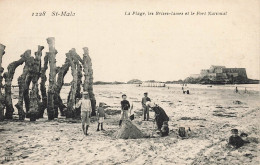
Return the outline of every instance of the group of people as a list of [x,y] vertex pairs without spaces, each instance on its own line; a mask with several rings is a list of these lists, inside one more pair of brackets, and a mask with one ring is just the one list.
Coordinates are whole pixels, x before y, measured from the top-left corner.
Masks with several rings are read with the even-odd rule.
[[[236,85],[235,89],[235,93],[239,93],[238,87]],[[248,93],[246,86],[244,92],[244,93]]]
[[[169,118],[163,109],[159,106],[152,102],[150,98],[149,99],[148,94],[149,93],[145,92],[141,102],[143,111],[143,121],[149,121],[149,110],[151,109],[155,114],[155,121],[157,126],[158,132],[162,137],[168,135],[169,133],[169,129],[168,124]],[[78,100],[74,107],[74,108],[82,106],[81,107],[82,131],[83,130],[84,135],[88,135],[88,130],[90,123],[90,115],[92,110],[91,103],[89,96],[87,92],[83,92],[83,94],[82,99]],[[238,148],[249,142],[247,139],[247,134],[243,133],[241,133],[240,137],[238,134],[238,130],[236,129],[232,129],[231,131],[232,135],[229,139],[229,140],[228,144],[234,148]],[[128,117],[129,111],[131,115],[131,111],[133,108],[127,99],[126,93],[122,95],[121,108],[121,115],[119,123],[119,127],[121,127],[123,121],[125,120],[129,120],[129,115]],[[99,105],[97,109],[97,116],[98,122],[97,131],[101,131],[100,130],[104,131],[103,125],[105,117],[105,112],[104,103],[99,103]],[[179,134],[181,135],[180,131],[181,132],[185,132],[179,130]]]
[[186,83],[185,86],[183,83],[182,90],[184,95],[185,93],[188,94],[190,93],[189,88]]
[[[141,102],[143,111],[143,121],[149,121],[149,110],[151,109],[155,114],[155,121],[158,129],[161,136],[166,136],[169,134],[169,130],[168,125],[169,118],[165,112],[161,107],[156,104],[151,102],[151,100],[148,96],[148,92],[145,92]],[[84,135],[88,135],[88,130],[90,123],[90,115],[92,110],[91,103],[91,102],[89,98],[88,92],[84,92],[82,93],[82,97],[79,101],[78,99],[74,107],[74,108],[78,108],[81,107],[82,131],[83,130]],[[122,95],[121,108],[121,115],[119,123],[119,127],[121,127],[122,123],[124,120],[128,120],[129,118],[128,114],[132,111],[133,107],[127,99],[126,93]],[[104,131],[103,125],[105,117],[105,112],[104,103],[99,103],[99,105],[97,109],[97,118],[98,122],[97,131],[100,131],[100,126],[102,131]]]

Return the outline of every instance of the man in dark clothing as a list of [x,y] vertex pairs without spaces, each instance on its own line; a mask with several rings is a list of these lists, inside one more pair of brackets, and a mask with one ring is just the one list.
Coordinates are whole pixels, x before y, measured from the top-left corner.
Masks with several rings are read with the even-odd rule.
[[169,118],[165,112],[161,107],[157,105],[153,106],[150,104],[152,102],[148,102],[145,104],[149,107],[151,107],[151,108],[155,113],[155,119],[157,126],[158,130],[160,130],[160,132],[164,121],[169,121]]
[[147,122],[149,119],[149,108],[150,107],[146,106],[146,102],[148,101],[152,101],[151,100],[148,96],[148,93],[146,92],[145,91],[144,96],[142,99],[142,106],[143,110],[144,122],[147,118]]
[[123,100],[121,102],[121,116],[119,124],[120,127],[121,125],[123,120],[129,119],[128,118],[128,111],[130,107],[130,104],[128,100],[126,100],[127,97],[124,93],[122,96]]
[[229,144],[236,148],[238,148],[244,145],[244,140],[239,136],[238,135],[238,130],[236,129],[232,129],[231,131],[232,135],[229,139]]

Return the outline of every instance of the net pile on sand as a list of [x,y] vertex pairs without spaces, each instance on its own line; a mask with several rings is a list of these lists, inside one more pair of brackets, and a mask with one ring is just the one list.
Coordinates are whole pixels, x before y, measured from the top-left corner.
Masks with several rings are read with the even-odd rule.
[[127,120],[123,122],[122,126],[118,131],[114,133],[114,137],[116,138],[123,139],[134,139],[143,138],[144,136],[144,135],[131,121]]

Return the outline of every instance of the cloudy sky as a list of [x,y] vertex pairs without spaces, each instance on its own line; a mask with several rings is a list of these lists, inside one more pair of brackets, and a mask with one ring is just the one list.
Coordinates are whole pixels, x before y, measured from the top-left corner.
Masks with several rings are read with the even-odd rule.
[[[94,81],[127,81],[134,78],[145,80],[157,80],[162,81],[183,79],[192,74],[199,73],[201,69],[208,68],[212,65],[224,65],[228,67],[246,67],[249,78],[259,79],[259,57],[260,51],[259,42],[260,12],[259,8],[260,2],[256,0],[243,1],[223,0],[210,1],[206,0],[186,0],[138,1],[124,1],[120,0],[110,1],[101,0],[97,1],[65,1],[34,1],[30,0],[18,1],[0,0],[1,23],[0,42],[6,46],[6,53],[3,58],[3,65],[5,69],[10,62],[17,60],[25,50],[30,49],[35,53],[38,44],[46,47],[42,53],[48,52],[47,37],[56,37],[57,61],[57,66],[61,66],[65,60],[65,53],[72,48],[76,48],[78,54],[82,56],[84,47],[88,47],[93,64],[94,74]],[[151,16],[125,15],[125,12],[149,12],[194,12],[195,15],[186,15],[179,16],[169,15],[155,15]],[[51,16],[53,11],[58,12],[66,11],[75,13],[74,17]],[[198,12],[228,12],[225,16],[196,15],[197,11]],[[17,78],[22,72],[22,65],[17,70],[13,81],[16,85]],[[33,12],[46,12],[45,16],[38,17],[32,16]],[[70,83],[71,77],[69,72],[65,81]]]

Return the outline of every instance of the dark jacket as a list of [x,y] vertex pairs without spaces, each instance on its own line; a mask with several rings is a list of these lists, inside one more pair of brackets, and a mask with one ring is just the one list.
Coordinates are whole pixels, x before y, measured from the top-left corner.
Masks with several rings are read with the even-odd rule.
[[146,107],[146,103],[147,101],[151,101],[152,100],[148,97],[143,97],[142,100],[142,106],[145,107]]
[[122,101],[121,102],[121,109],[124,110],[128,110],[130,107],[130,103],[128,102],[130,101],[124,100]]
[[237,148],[238,148],[244,145],[244,141],[243,140],[240,136],[236,136],[236,137],[231,136],[229,139],[229,144]]
[[159,130],[161,130],[162,126],[164,121],[169,121],[169,118],[163,109],[159,106],[154,106],[156,107],[152,107],[152,111],[153,109],[155,113],[155,119]]

